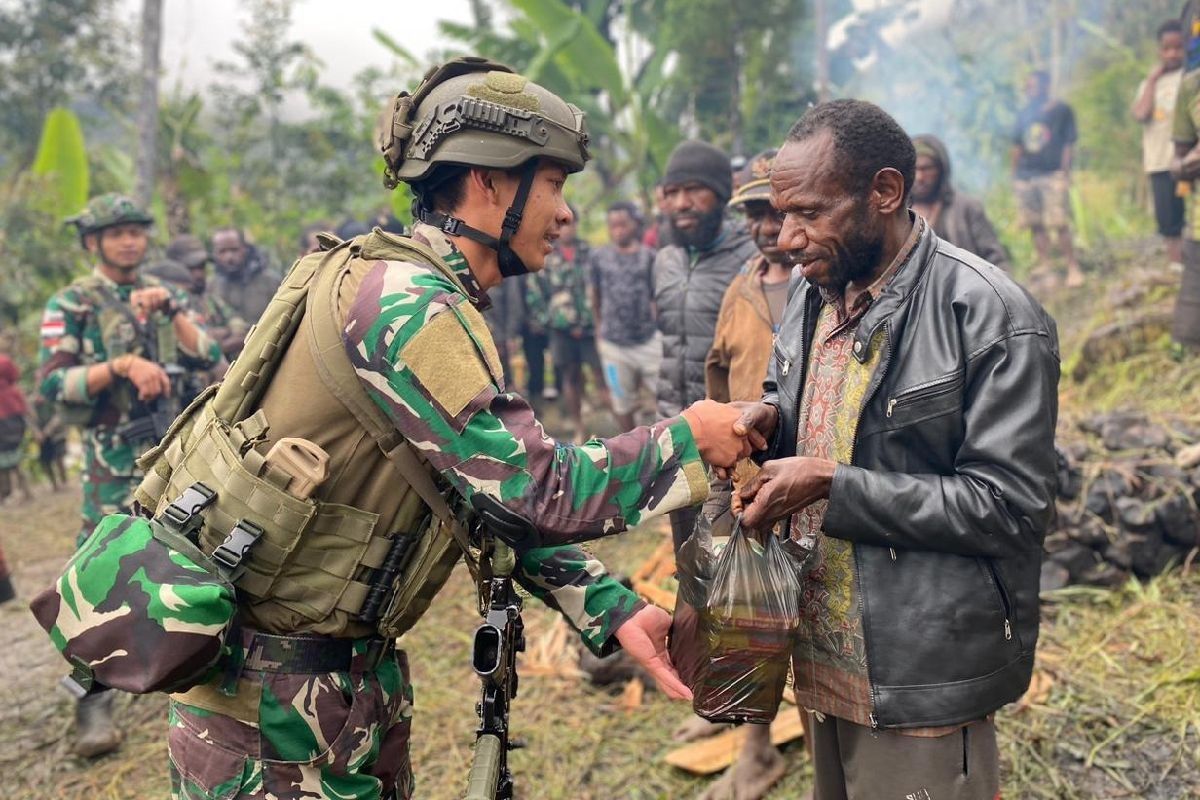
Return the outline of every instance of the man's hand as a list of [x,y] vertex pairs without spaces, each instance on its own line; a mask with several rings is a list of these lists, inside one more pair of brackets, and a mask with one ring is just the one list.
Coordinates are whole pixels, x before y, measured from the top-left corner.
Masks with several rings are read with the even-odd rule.
[[665,610],[653,605],[647,605],[623,623],[615,632],[616,638],[624,650],[654,678],[658,687],[670,699],[691,700],[693,695],[690,689],[681,681],[677,672],[671,664],[667,648],[667,636],[673,619]]
[[120,357],[131,359],[120,367],[115,365],[122,359],[114,360],[114,373],[121,377],[126,377],[131,381],[137,390],[139,400],[145,401],[152,400],[160,396],[170,394],[170,381],[164,369],[158,364],[141,357],[132,355]]
[[140,316],[156,310],[169,311],[171,304],[171,295],[165,287],[157,286],[133,290],[130,296],[130,305]]
[[836,463],[830,460],[807,457],[792,457],[767,462],[756,476],[733,497],[732,507],[735,513],[742,512],[742,524],[749,528],[767,527],[778,520],[786,518],[816,501],[828,497]]
[[732,405],[741,411],[741,415],[734,424],[734,432],[739,435],[746,436],[753,450],[758,451],[765,450],[769,444],[775,430],[778,419],[778,410],[776,406],[760,402],[733,402]]
[[743,412],[732,405],[719,403],[712,400],[699,400],[683,411],[682,415],[689,425],[703,461],[720,469],[730,469],[740,460],[750,455],[751,449],[746,435],[735,432],[735,424],[740,418]]

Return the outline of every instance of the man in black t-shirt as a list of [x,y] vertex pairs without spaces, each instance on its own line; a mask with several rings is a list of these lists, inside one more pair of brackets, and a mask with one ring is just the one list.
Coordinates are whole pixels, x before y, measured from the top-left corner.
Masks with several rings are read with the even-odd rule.
[[1019,113],[1013,136],[1012,164],[1015,188],[1022,224],[1030,229],[1040,266],[1048,265],[1051,254],[1051,236],[1055,237],[1067,266],[1067,287],[1079,287],[1085,280],[1075,254],[1072,240],[1069,178],[1074,144],[1078,138],[1074,111],[1065,103],[1050,97],[1049,74],[1041,71],[1032,74],[1026,84],[1027,104]]
[[[618,201],[608,208],[606,220],[611,243],[592,251],[589,272],[591,279],[593,315],[597,324],[599,353],[610,394],[612,410],[622,430],[635,427],[643,387],[653,392],[661,361],[661,343],[655,320],[653,271],[654,251],[641,242],[642,217],[637,207],[628,201]],[[652,402],[644,411],[648,415],[654,414]]]

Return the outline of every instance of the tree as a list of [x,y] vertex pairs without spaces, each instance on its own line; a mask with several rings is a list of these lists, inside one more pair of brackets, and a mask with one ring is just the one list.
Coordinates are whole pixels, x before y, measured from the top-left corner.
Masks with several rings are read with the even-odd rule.
[[97,113],[108,107],[125,106],[131,58],[129,33],[116,18],[116,0],[15,0],[0,5],[0,166],[6,161],[11,172],[24,169],[32,162],[41,125],[52,107],[76,105],[77,110]]
[[155,167],[158,156],[156,140],[159,126],[159,113],[158,90],[161,34],[161,0],[143,0],[142,15],[142,57],[140,77],[141,88],[138,112],[138,158],[136,198],[143,206],[148,206],[153,194],[155,178]]

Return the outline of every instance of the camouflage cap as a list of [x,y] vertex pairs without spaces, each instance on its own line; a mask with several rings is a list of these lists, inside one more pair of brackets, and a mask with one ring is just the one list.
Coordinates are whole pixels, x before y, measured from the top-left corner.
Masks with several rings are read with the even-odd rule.
[[570,173],[582,170],[589,157],[588,136],[582,111],[541,86],[522,77],[506,65],[479,57],[462,57],[430,70],[414,93],[402,92],[395,98],[380,135],[380,144],[387,166],[384,183],[393,189],[397,182],[418,182],[429,176],[439,163],[511,169],[542,156],[560,162]]
[[167,258],[180,264],[189,269],[203,265],[209,260],[209,255],[203,243],[198,237],[188,234],[183,234],[175,237],[168,245],[165,252]]
[[125,224],[153,225],[154,221],[153,217],[128,197],[115,193],[107,193],[91,198],[83,210],[78,214],[65,220],[65,223],[75,225],[81,238],[114,226]]
[[739,173],[735,180],[737,188],[733,196],[727,204],[732,207],[742,207],[751,202],[769,202],[771,193],[769,181],[769,177],[774,158],[778,151],[774,148],[770,148],[759,153],[750,159]]

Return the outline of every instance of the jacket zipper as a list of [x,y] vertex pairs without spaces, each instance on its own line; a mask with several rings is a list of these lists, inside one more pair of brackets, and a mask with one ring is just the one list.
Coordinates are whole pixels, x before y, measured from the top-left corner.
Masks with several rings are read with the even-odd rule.
[[[874,712],[877,700],[876,686],[871,674],[870,646],[862,581],[861,579],[862,569],[859,551],[855,546],[854,552],[856,576],[859,580],[858,603],[860,619],[863,631],[870,702],[869,720],[873,729],[879,729],[878,720]],[[877,370],[877,380],[873,380],[871,386],[865,396],[859,410],[849,457],[849,464],[853,465],[858,436],[866,409],[881,385],[886,374],[891,358],[891,342],[890,327],[884,321],[884,357]],[[892,560],[896,560],[895,548],[890,548]],[[866,346],[870,348],[870,338]]]
[[1012,618],[1012,604],[1007,591],[999,574],[990,558],[984,558],[985,564],[1000,603],[1004,618],[1003,628],[1006,641],[1011,641],[1013,637],[1011,618]]
[[683,289],[682,309],[680,319],[680,348],[679,371],[680,379],[678,383],[680,404],[681,409],[688,407],[687,386],[687,303],[692,275],[699,258],[699,252],[688,248],[688,261]]
[[900,405],[907,405],[913,402],[938,396],[952,391],[960,375],[956,373],[951,375],[915,386],[898,393],[889,398],[886,409],[885,416],[891,419],[895,406]]

